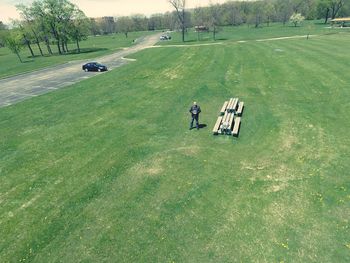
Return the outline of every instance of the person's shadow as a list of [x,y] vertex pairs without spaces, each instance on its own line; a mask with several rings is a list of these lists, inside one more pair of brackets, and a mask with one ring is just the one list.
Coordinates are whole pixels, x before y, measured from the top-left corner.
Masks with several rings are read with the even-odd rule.
[[[205,124],[198,124],[198,129],[202,129],[208,126]],[[194,127],[190,128],[190,130],[195,129],[196,129],[196,126],[192,126]]]

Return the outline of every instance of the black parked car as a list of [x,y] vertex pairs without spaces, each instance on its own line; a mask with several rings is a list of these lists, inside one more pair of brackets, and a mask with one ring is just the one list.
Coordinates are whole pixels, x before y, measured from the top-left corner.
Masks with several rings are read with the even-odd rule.
[[96,71],[100,72],[102,71],[106,71],[108,70],[106,66],[98,63],[96,62],[90,62],[88,63],[83,65],[82,68],[85,72],[92,71]]

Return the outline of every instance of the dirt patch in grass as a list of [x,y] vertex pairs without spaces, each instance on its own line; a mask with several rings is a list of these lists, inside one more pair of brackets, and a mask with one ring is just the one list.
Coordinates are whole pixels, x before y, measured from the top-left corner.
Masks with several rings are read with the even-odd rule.
[[267,192],[270,193],[282,191],[287,187],[287,183],[285,182],[283,182],[279,184],[271,185],[272,186],[268,187]]
[[182,153],[187,156],[195,156],[199,153],[200,149],[200,147],[196,146],[193,146],[189,147],[183,147],[175,148],[174,151],[177,151]]
[[130,170],[130,172],[134,177],[145,176],[153,176],[160,175],[164,170],[164,158],[160,157],[153,157],[155,158],[148,159],[139,163],[135,164]]

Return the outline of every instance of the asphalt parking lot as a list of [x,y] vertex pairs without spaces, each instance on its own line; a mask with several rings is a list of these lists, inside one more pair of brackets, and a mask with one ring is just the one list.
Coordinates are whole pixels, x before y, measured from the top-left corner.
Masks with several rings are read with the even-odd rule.
[[[84,72],[80,67],[88,61],[74,61],[44,69],[7,78],[0,79],[0,108],[8,106],[30,98],[44,94],[70,85],[91,77],[105,73],[91,72]],[[109,55],[93,59],[89,59],[89,61],[97,61],[107,66],[110,71],[125,64],[129,61],[123,58],[126,56],[135,53],[143,49],[153,46],[159,40],[159,34],[150,36],[144,37],[138,40],[136,44],[130,47]]]

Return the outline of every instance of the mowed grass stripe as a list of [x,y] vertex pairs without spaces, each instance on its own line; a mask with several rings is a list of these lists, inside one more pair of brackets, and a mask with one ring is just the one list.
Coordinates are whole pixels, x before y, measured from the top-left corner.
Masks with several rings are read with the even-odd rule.
[[[1,211],[2,217],[6,219],[16,199],[26,202],[34,197],[33,191],[43,193],[32,204],[2,224],[1,233],[6,238],[0,244],[2,257],[6,259],[28,258],[42,263],[46,260],[71,262],[76,260],[133,262],[178,261],[229,262],[233,260],[252,261],[263,258],[267,261],[286,261],[300,258],[304,261],[343,261],[347,259],[346,199],[349,183],[344,174],[349,165],[348,148],[343,146],[345,141],[327,135],[322,119],[323,113],[312,109],[320,99],[302,80],[299,73],[307,68],[301,63],[303,54],[295,51],[294,42],[284,40],[281,50],[289,50],[277,56],[270,48],[277,44],[257,43],[219,47],[168,48],[144,51],[134,56],[137,61],[122,68],[62,90],[27,101],[0,111],[0,121],[12,118],[1,131],[5,138],[17,138],[9,143],[4,139],[0,144],[9,149],[3,156],[1,180],[7,183],[0,189],[8,191],[16,185],[10,181],[13,175],[23,186],[18,192],[14,191],[4,201],[9,208]],[[230,96],[241,96],[247,104],[240,138],[213,137],[210,132],[221,105]],[[209,125],[201,131],[188,131],[188,107],[195,98],[203,108],[202,122]],[[22,154],[21,161],[34,160],[32,181],[27,183],[25,174],[21,176],[29,161],[16,168],[16,150]],[[44,158],[49,151],[69,163],[48,169],[50,157]],[[22,195],[20,191],[36,182],[35,190]],[[36,149],[24,151],[19,145],[37,145]],[[315,62],[305,58],[305,63],[313,67]],[[303,105],[301,97],[310,98]],[[51,184],[62,178],[57,187]],[[316,79],[314,71],[306,71]],[[331,78],[333,72],[323,72]],[[299,104],[294,112],[295,99]]]

